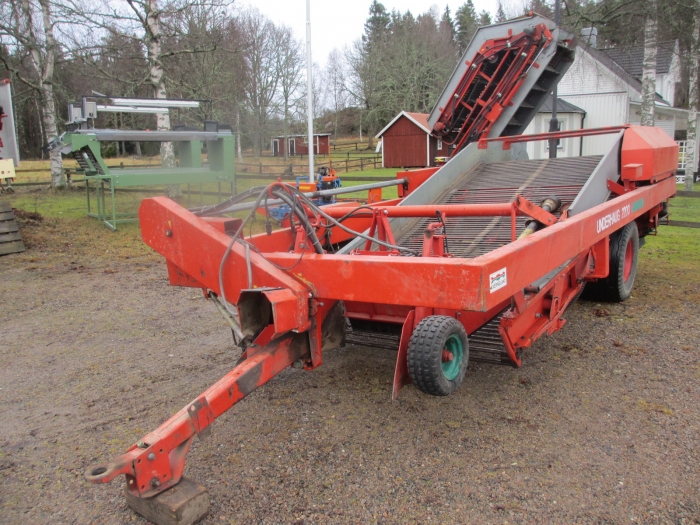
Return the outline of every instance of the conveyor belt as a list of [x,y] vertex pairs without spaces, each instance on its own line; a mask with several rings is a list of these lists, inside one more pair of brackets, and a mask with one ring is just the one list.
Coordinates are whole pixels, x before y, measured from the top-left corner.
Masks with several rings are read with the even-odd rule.
[[[498,329],[502,313],[501,313],[469,336],[469,361],[508,365],[512,364],[503,345]],[[400,335],[400,325],[391,325],[395,330],[373,330],[365,325],[360,328],[353,328],[346,331],[346,343],[364,346],[394,350],[398,350]]]
[[396,333],[381,333],[365,330],[354,329],[346,331],[346,343],[376,348],[383,348],[391,350],[398,350],[400,335]]
[[98,173],[103,175],[104,173],[100,165],[97,161],[92,151],[87,147],[73,151],[72,154],[74,158],[78,163],[80,168],[87,171],[93,171],[86,158],[86,157],[90,159],[90,161],[97,171]]
[[[478,165],[444,194],[438,203],[447,204],[478,204],[511,202],[519,194],[537,204],[550,195],[560,197],[563,205],[572,203],[600,161],[600,156],[518,161]],[[476,257],[511,242],[510,217],[447,217],[447,237],[449,252],[456,257]],[[421,252],[424,232],[428,224],[437,219],[417,219],[409,230],[398,239],[398,244]],[[519,217],[517,223],[518,234],[523,230],[527,218]]]
[[470,361],[507,365],[513,364],[508,355],[505,347],[503,343],[498,329],[503,312],[492,319],[486,324],[474,332],[469,338],[469,355]]
[[[438,202],[444,204],[482,204],[511,202],[518,194],[537,204],[550,195],[560,197],[563,206],[572,203],[601,160],[601,156],[582,157],[518,161],[478,165],[444,193]],[[456,257],[477,257],[511,242],[511,217],[448,217],[446,226],[449,252]],[[470,361],[512,365],[498,330],[502,312],[469,336]],[[383,348],[398,348],[399,333],[389,333],[385,330],[374,330],[364,324],[346,334],[346,341],[350,343]],[[437,219],[416,219],[413,225],[396,241],[401,245],[421,252],[424,232],[428,224]],[[517,234],[521,233],[528,218],[519,217],[517,223]]]

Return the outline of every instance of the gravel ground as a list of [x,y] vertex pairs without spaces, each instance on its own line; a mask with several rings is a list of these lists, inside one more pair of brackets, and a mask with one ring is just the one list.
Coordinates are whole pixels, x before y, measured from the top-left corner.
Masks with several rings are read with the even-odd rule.
[[[580,302],[568,312],[569,323],[552,337],[540,339],[528,353],[522,369],[472,364],[461,390],[446,398],[429,397],[408,385],[397,402],[389,400],[396,352],[351,346],[325,354],[323,367],[311,372],[289,369],[251,395],[216,422],[210,439],[193,443],[185,474],[209,487],[213,509],[202,523],[282,524],[371,523],[700,523],[700,374],[698,308],[700,296],[699,266],[675,276],[643,259],[634,296],[621,306]],[[227,372],[238,357],[225,323],[198,290],[169,287],[164,263],[157,256],[112,260],[105,257],[53,256],[33,251],[0,259],[0,293],[3,315],[0,343],[0,523],[104,524],[147,523],[127,509],[119,482],[97,487],[83,481],[83,470],[90,464],[117,456]]]

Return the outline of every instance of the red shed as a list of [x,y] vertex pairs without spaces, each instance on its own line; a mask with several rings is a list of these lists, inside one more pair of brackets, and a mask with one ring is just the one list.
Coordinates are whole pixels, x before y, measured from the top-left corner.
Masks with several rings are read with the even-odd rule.
[[382,166],[388,168],[428,167],[435,165],[435,157],[448,156],[448,146],[430,134],[428,123],[428,114],[420,113],[411,113],[402,111],[381,131],[375,137],[382,140]]
[[[309,155],[308,138],[306,135],[291,135],[287,137],[288,156],[305,155]],[[329,139],[330,133],[325,134],[314,134],[314,151],[315,155],[329,155],[330,151]],[[271,147],[273,156],[284,156],[284,152],[285,136],[281,136],[272,138]]]

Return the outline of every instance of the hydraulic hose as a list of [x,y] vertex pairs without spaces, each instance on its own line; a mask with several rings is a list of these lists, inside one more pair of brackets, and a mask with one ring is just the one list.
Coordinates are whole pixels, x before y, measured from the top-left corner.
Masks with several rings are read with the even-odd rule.
[[313,227],[312,227],[304,210],[289,194],[280,190],[273,190],[272,195],[283,201],[289,206],[293,213],[304,227],[307,233],[307,237],[318,254],[323,254],[324,251]]

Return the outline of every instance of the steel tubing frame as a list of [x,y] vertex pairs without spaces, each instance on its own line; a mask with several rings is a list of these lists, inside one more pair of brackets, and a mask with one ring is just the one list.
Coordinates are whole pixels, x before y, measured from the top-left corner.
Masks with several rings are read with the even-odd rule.
[[[675,194],[675,179],[669,178],[656,184],[642,187],[545,228],[525,238],[508,244],[476,258],[394,257],[369,255],[311,254],[302,258],[293,253],[268,253],[265,258],[285,268],[297,262],[294,272],[299,278],[313,282],[314,293],[319,297],[339,300],[398,305],[411,304],[417,306],[462,310],[487,311],[540,278],[548,270],[559,267],[610,235],[616,229],[636,219]],[[506,286],[493,292],[489,292],[489,276],[505,268],[509,269]],[[599,221],[623,208],[632,211],[612,228],[598,229]],[[394,283],[394,286],[357,286],[363,282]],[[338,271],[342,271],[342,279],[338,278]],[[527,259],[528,264],[518,264]]]
[[[396,206],[385,207],[379,206],[371,206],[376,210],[381,210],[381,213],[390,218],[422,218],[429,217],[434,218],[438,210],[447,217],[510,216],[513,212],[513,203],[505,203],[503,204],[483,204],[461,205],[430,205]],[[337,206],[323,209],[325,213],[336,219],[343,216],[356,207],[344,206]]]
[[154,431],[147,435],[124,454],[106,464],[100,464],[89,467],[85,474],[86,479],[94,483],[106,483],[120,475],[126,475],[128,491],[137,496],[145,498],[153,496],[178,483],[182,477],[186,454],[195,435],[205,438],[210,431],[209,427],[216,419],[251,392],[309,353],[308,335],[291,333],[265,346],[255,353],[250,352],[248,358]]
[[[305,196],[311,198],[330,196],[353,193],[375,189],[403,185],[407,184],[407,179],[403,178],[398,178],[394,181],[385,181],[361,185],[344,187],[334,189],[309,192],[301,192]],[[255,207],[255,202],[245,202],[247,203],[236,204],[217,212],[217,215],[242,211],[249,210]],[[280,199],[269,199],[267,202],[268,205],[276,205],[286,203]]]
[[481,138],[478,142],[479,149],[486,149],[489,142],[503,142],[503,150],[509,150],[512,144],[539,141],[545,141],[579,137],[593,136],[617,133],[630,127],[629,125],[621,125],[619,126],[614,126],[567,131],[547,132],[536,134],[526,135],[504,136],[489,138]]

